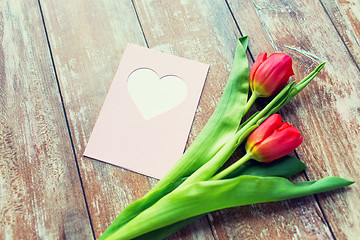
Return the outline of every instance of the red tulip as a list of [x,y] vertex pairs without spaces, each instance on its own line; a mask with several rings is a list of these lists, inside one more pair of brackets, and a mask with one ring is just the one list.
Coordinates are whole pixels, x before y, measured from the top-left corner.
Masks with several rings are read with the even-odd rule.
[[296,149],[301,143],[303,139],[299,130],[289,124],[290,123],[282,122],[282,117],[278,114],[274,114],[262,123],[258,128],[253,131],[247,140],[245,147],[247,152],[251,154],[252,158],[258,161],[263,162],[270,162],[274,160],[282,157],[286,155]]
[[286,85],[289,79],[294,73],[292,67],[292,61],[291,57],[283,53],[273,53],[267,58],[267,52],[262,52],[257,58],[250,72],[249,78],[250,80],[250,85],[252,92],[261,97],[268,97],[272,95],[276,94],[282,90]]

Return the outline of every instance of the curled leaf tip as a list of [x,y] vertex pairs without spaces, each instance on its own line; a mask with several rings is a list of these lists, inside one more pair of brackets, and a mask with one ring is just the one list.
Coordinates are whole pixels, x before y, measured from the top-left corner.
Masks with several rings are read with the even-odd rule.
[[320,63],[317,67],[317,68],[319,71],[325,66],[326,62],[324,62]]

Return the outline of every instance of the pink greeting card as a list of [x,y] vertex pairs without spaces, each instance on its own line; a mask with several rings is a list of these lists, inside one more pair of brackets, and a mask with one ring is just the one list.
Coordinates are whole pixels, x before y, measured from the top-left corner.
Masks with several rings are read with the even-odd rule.
[[160,178],[168,171],[181,156],[184,150],[207,74],[209,65],[167,54],[135,45],[129,44],[125,51],[95,126],[84,153],[84,156],[116,165],[151,177]]

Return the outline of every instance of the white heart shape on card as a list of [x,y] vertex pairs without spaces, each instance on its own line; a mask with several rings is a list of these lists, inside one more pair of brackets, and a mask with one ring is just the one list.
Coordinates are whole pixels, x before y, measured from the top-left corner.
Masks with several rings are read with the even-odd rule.
[[128,92],[144,119],[149,120],[179,105],[186,98],[187,92],[187,87],[184,81],[180,77],[173,75],[164,76],[160,78],[156,72],[147,68],[139,68],[131,73],[128,78],[127,83]]

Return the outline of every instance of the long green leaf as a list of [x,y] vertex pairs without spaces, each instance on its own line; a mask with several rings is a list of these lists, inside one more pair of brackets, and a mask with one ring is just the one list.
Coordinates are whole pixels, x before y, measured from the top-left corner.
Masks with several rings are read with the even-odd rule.
[[184,178],[174,182],[170,183],[158,189],[151,194],[144,197],[134,202],[125,208],[121,213],[121,217],[117,217],[110,226],[100,238],[101,239],[105,239],[122,226],[135,217],[140,213],[151,206],[165,195],[171,192],[183,182],[186,179]]
[[278,177],[265,177],[249,176],[245,175],[230,179],[200,182],[189,185],[184,188],[180,191],[174,192],[164,197],[151,207],[146,210],[106,239],[129,240],[146,233],[201,214],[225,208],[267,202],[279,201],[327,191],[347,186],[354,182],[338,177],[329,177],[316,181],[293,183],[284,178]]
[[[270,163],[262,163],[255,161],[250,161],[241,166],[241,167],[232,173],[230,177],[238,176],[243,175],[247,175],[267,177],[271,176],[284,177],[289,177],[298,173],[306,169],[306,165],[298,159],[293,157],[287,156]],[[205,213],[201,215],[197,216],[187,219],[181,221],[159,229],[135,238],[134,240],[160,240],[165,238],[178,231],[184,227],[192,223],[206,215]]]
[[243,175],[249,175],[263,177],[271,177],[269,176],[283,177],[287,178],[296,174],[306,169],[306,165],[300,160],[294,157],[286,156],[270,163],[263,163],[253,160],[247,162],[241,166],[236,170],[230,174],[227,178],[231,178]]

